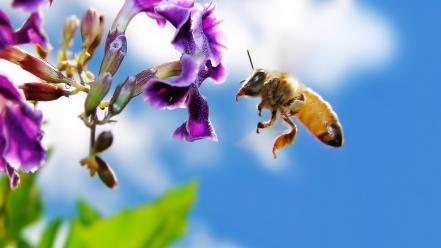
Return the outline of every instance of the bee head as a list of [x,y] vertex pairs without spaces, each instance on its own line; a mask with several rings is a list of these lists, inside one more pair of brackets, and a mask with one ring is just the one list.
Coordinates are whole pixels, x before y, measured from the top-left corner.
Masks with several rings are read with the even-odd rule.
[[239,90],[236,96],[236,100],[238,100],[238,97],[243,96],[248,96],[255,97],[259,95],[263,86],[265,81],[267,80],[267,76],[268,74],[265,70],[261,69],[257,69],[253,71],[253,73],[247,79],[243,81],[243,85],[242,86]]
[[251,67],[253,71],[251,75],[246,79],[241,82],[242,86],[239,90],[236,95],[236,102],[240,96],[249,96],[254,97],[259,95],[261,91],[262,87],[267,79],[268,73],[263,69],[254,69],[254,67],[249,51],[247,51],[251,66]]

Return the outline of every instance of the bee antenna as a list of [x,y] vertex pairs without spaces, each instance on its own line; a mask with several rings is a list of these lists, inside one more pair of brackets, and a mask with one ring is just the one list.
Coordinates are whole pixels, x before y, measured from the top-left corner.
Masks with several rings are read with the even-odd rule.
[[254,71],[254,67],[253,62],[251,57],[250,52],[248,49],[247,52],[251,66],[251,67]]

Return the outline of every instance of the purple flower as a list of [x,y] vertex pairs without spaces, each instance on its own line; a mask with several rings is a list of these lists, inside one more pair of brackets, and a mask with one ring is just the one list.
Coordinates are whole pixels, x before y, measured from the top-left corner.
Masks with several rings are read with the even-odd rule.
[[45,157],[46,151],[41,142],[43,134],[41,129],[42,117],[41,113],[31,108],[23,99],[14,85],[5,77],[0,75],[0,170],[6,173],[9,178],[11,188],[15,188],[19,182],[19,177],[17,170],[28,172],[33,172],[39,168]]
[[181,73],[177,78],[168,80],[152,79],[147,85],[145,91],[145,98],[152,105],[159,108],[168,109],[174,109],[180,107],[188,109],[189,115],[188,120],[185,122],[175,131],[173,136],[187,141],[193,141],[205,138],[217,140],[217,137],[209,119],[209,109],[207,101],[199,92],[199,87],[205,79],[210,78],[218,82],[224,81],[227,72],[221,62],[223,50],[225,49],[225,38],[218,26],[221,21],[214,16],[215,5],[211,3],[203,7],[192,0],[172,0],[159,5],[155,8],[156,12],[173,25],[177,30],[172,42],[176,49],[182,53],[181,60]]
[[3,11],[0,10],[0,50],[7,48],[7,47],[17,45],[29,43],[36,44],[45,49],[49,48],[48,47],[46,35],[42,27],[42,21],[41,16],[39,12],[35,12],[31,14],[24,24],[18,30],[14,30],[12,26],[10,21]]
[[162,16],[155,13],[155,7],[161,3],[165,0],[126,0],[123,6],[120,10],[112,25],[112,27],[107,38],[106,44],[112,41],[112,36],[116,36],[120,34],[124,34],[129,24],[133,17],[142,12],[146,13],[150,17],[157,20],[158,24],[162,25],[165,24],[165,20]]
[[[48,0],[14,0],[12,4],[13,7],[17,8],[21,8],[27,11],[32,12],[38,11],[39,8],[48,1]],[[52,4],[52,0],[49,0],[49,2],[51,4]]]

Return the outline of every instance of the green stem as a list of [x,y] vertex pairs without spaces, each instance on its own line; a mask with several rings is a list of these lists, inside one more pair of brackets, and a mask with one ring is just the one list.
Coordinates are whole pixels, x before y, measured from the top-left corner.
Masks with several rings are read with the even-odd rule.
[[90,128],[90,148],[89,155],[94,155],[95,149],[95,145],[96,127],[96,122],[97,118],[96,111],[93,112],[91,116],[91,124],[92,124]]
[[6,185],[8,183],[4,183],[5,185],[3,185],[3,196],[4,196],[0,203],[0,240],[3,240],[6,235],[7,229],[6,231],[7,217],[7,207],[10,197],[11,189],[10,191],[9,185]]

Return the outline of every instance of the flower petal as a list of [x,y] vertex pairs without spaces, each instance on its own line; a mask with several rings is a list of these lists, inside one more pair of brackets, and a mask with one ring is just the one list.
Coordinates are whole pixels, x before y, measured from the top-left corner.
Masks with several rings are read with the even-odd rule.
[[173,86],[165,82],[157,81],[153,81],[146,86],[145,95],[145,99],[153,106],[157,108],[164,109],[174,109],[182,107],[185,107],[185,102],[187,95],[189,87],[183,87]]
[[140,9],[140,11],[152,11],[155,6],[160,3],[164,1],[162,0],[132,0],[136,7]]
[[209,56],[211,61],[214,66],[218,66],[221,63],[223,51],[224,51],[226,47],[225,42],[226,44],[226,38],[223,32],[219,29],[219,25],[222,21],[215,16],[214,13],[216,6],[213,1],[209,3],[209,4],[205,6],[202,16],[202,21],[203,31],[208,41],[209,48],[210,54]]
[[18,173],[15,170],[5,159],[3,154],[6,148],[6,140],[1,131],[3,130],[3,121],[0,117],[0,171],[6,173],[9,179],[10,184],[10,188],[16,188],[20,181]]
[[14,39],[16,44],[22,44],[29,43],[36,44],[45,49],[49,48],[48,47],[46,35],[43,29],[41,16],[39,12],[33,12],[30,16],[20,29],[14,34]]
[[[14,0],[12,4],[13,7],[16,8],[21,8],[27,11],[32,12],[36,11],[39,9],[41,5],[47,2],[47,0]],[[52,4],[52,0],[49,0],[50,4]]]
[[194,0],[188,0],[186,1],[179,1],[177,4],[176,1],[169,1],[164,4],[162,4],[155,8],[155,11],[162,16],[167,20],[176,28],[180,28],[188,19],[192,8],[194,4]]
[[20,169],[26,172],[33,171],[39,168],[45,157],[46,151],[41,142],[43,134],[42,130],[40,128],[42,120],[42,113],[34,110],[24,103],[9,106],[5,106],[4,121],[4,134],[6,138],[7,144],[4,154],[5,158],[9,161],[15,161],[19,163],[19,168],[15,169]]
[[0,50],[1,50],[9,46],[14,43],[13,42],[14,38],[13,37],[14,31],[9,19],[6,15],[1,9],[0,11]]
[[217,142],[217,137],[209,119],[209,109],[208,104],[206,99],[201,95],[196,87],[192,86],[190,90],[189,96],[187,100],[188,102],[188,107],[189,117],[187,121],[183,124],[174,132],[173,137],[191,142],[201,139],[210,139]]
[[0,76],[0,101],[2,97],[3,98],[6,100],[13,101],[22,101],[22,98],[20,94],[14,84],[11,82],[5,77],[1,75]]
[[210,78],[214,80],[217,83],[221,83],[225,81],[227,73],[225,66],[221,63],[216,67],[213,67],[210,60],[209,62],[208,60],[207,66],[208,70],[208,74]]
[[187,55],[183,55],[181,58],[182,71],[180,75],[176,78],[171,80],[166,80],[152,79],[147,85],[145,89],[145,97],[148,102],[155,107],[169,109],[173,109],[185,106],[184,104],[187,94],[190,85],[194,84],[197,79],[198,75],[198,71],[199,67],[197,63],[191,56]]

